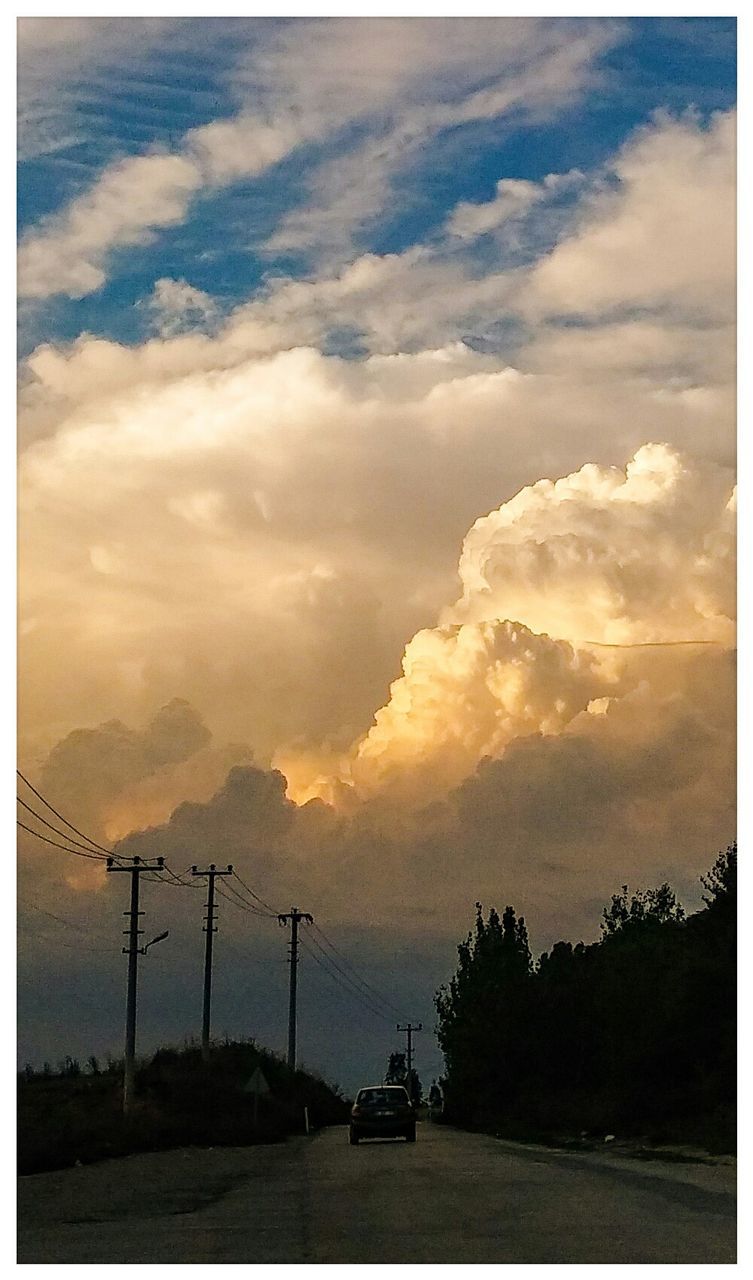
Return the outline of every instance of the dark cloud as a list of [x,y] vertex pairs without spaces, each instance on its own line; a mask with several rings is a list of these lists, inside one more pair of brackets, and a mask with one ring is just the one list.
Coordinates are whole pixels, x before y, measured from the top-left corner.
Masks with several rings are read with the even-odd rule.
[[211,734],[198,713],[184,700],[175,698],[157,712],[144,730],[133,730],[118,720],[111,720],[92,729],[77,729],[69,734],[52,749],[42,769],[40,790],[48,797],[57,797],[60,803],[66,802],[81,822],[94,823],[99,831],[106,806],[132,784],[166,766],[185,760],[209,743]]

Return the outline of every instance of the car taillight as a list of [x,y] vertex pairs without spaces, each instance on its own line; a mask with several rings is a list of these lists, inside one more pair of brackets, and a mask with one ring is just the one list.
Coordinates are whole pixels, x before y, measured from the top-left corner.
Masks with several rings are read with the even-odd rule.
[[352,1116],[357,1116],[361,1114],[362,1110],[359,1106],[353,1106],[352,1111]]

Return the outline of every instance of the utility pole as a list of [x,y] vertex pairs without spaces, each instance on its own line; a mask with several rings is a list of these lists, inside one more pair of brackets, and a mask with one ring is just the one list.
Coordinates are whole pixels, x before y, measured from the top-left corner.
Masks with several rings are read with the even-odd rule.
[[134,857],[131,866],[116,865],[113,858],[107,858],[107,872],[127,872],[131,877],[130,910],[122,913],[130,918],[129,929],[122,931],[129,936],[129,946],[121,948],[123,953],[129,955],[127,992],[123,1110],[128,1113],[132,1105],[135,1083],[136,1009],[137,991],[137,962],[139,954],[146,954],[148,947],[168,936],[166,931],[140,949],[137,938],[144,932],[138,928],[138,917],[144,914],[139,908],[139,877],[141,873],[159,871],[164,867],[164,858],[160,857],[154,862],[144,862],[138,857]]
[[412,1103],[413,1099],[412,1086],[413,1086],[412,1075],[413,1045],[412,1037],[414,1032],[418,1031],[422,1031],[422,1023],[414,1025],[409,1022],[405,1027],[401,1026],[397,1023],[397,1031],[407,1033],[407,1070],[408,1092]]
[[290,984],[287,1063],[291,1070],[295,1070],[296,1062],[296,1012],[297,990],[298,938],[298,926],[301,919],[313,924],[313,916],[305,912],[301,912],[294,906],[289,913],[279,913],[278,918],[279,925],[284,926],[290,919],[292,928],[290,956]]
[[200,870],[194,865],[191,872],[195,876],[208,876],[208,892],[207,913],[204,930],[206,935],[202,1031],[202,1057],[205,1062],[209,1059],[211,997],[212,975],[213,935],[216,930],[214,923],[215,900],[214,895],[216,876],[231,875],[233,871],[232,863],[228,865],[226,870],[219,870],[212,863],[207,870]]

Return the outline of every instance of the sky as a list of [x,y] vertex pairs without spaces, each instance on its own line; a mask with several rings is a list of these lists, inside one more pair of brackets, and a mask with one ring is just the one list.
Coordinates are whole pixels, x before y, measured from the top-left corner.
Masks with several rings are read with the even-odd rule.
[[[309,937],[301,965],[300,1057],[351,1088],[381,1074],[401,1019],[424,1020],[417,1065],[428,1081],[440,1071],[431,1004],[480,903],[524,914],[536,954],[559,938],[593,940],[611,893],[670,881],[690,910],[700,905],[700,876],[735,835],[735,24],[733,19],[447,18],[22,18],[19,25],[19,769],[83,833],[123,856],[164,856],[173,870],[228,860],[275,911],[300,906],[372,987],[356,996]],[[118,937],[124,879],[20,832],[20,1062],[120,1051],[124,975]],[[286,939],[277,925],[223,899],[216,953],[215,1029],[285,1046]],[[150,883],[144,893],[148,924],[172,932],[142,963],[140,1039],[144,1049],[196,1033],[200,1016],[201,892]]]

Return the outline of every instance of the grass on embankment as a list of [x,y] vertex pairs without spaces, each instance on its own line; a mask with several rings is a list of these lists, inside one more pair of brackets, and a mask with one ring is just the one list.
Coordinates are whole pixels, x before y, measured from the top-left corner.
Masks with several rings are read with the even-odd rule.
[[[286,1135],[304,1131],[304,1106],[307,1110],[313,1128],[347,1121],[348,1107],[336,1088],[303,1071],[290,1072],[283,1060],[249,1042],[227,1042],[213,1045],[209,1062],[204,1064],[198,1047],[162,1049],[138,1068],[136,1098],[128,1118],[122,1113],[122,1065],[114,1065],[105,1072],[77,1073],[75,1064],[59,1074],[20,1075],[18,1094],[18,1172],[24,1175],[127,1154],[186,1146],[245,1145],[282,1140]],[[244,1088],[257,1066],[261,1068],[271,1092],[259,1099],[256,1123],[254,1098]]]

